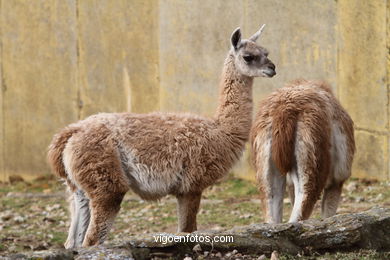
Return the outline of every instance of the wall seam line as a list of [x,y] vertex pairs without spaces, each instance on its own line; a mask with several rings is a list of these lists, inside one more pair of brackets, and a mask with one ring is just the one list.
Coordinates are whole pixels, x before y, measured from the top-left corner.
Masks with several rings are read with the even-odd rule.
[[157,2],[156,6],[157,8],[156,12],[157,18],[157,42],[158,54],[157,52],[158,71],[158,88],[159,86],[158,93],[158,100],[159,102],[158,107],[158,111],[161,111],[162,109],[162,102],[163,102],[162,98],[163,96],[161,82],[161,39],[161,34],[160,36],[161,30],[161,21],[160,23],[161,15],[160,0],[156,0]]
[[[390,86],[390,39],[389,35],[390,31],[389,27],[390,25],[390,16],[389,18],[390,12],[390,0],[387,0],[386,3],[386,30],[385,34],[386,39],[387,59],[387,63],[386,68],[387,66],[386,73],[386,77],[387,97],[387,104],[386,108],[387,118],[387,131],[389,135],[390,119],[389,107],[390,99],[390,92],[389,94]],[[387,141],[387,171],[387,179],[390,179],[390,165],[389,156],[390,146],[389,148],[390,138],[388,134]]]
[[158,52],[156,56],[157,58],[156,62],[157,70],[158,73],[157,74],[158,93],[158,104],[156,108],[152,110],[158,109],[156,110],[161,111],[161,94],[160,96],[161,86],[160,67],[160,50],[161,52],[160,45],[160,29],[161,31],[160,24],[160,2],[159,0],[155,0],[158,2],[153,6],[158,10],[155,10],[155,13],[157,17],[156,20],[157,26],[158,30],[156,34],[157,48],[157,52]]
[[1,151],[1,164],[0,173],[4,174],[4,180],[7,181],[8,177],[6,172],[5,171],[5,143],[6,145],[5,138],[5,119],[4,121],[5,116],[5,112],[4,97],[6,89],[3,64],[3,33],[3,2],[4,1],[0,0],[0,15],[1,19],[0,32],[1,37],[0,44],[1,62],[0,66],[1,80],[1,89],[2,93],[1,98],[2,99],[1,106],[2,106],[1,113],[1,119],[2,117],[1,124],[2,130]]
[[80,52],[81,54],[80,45],[80,40],[79,19],[79,0],[75,0],[76,8],[76,36],[76,60],[77,58],[76,65],[76,74],[77,98],[76,96],[77,102],[76,106],[77,112],[77,119],[80,120],[81,118],[83,103],[81,95],[81,89],[80,68]]
[[339,83],[340,79],[340,69],[339,71],[340,65],[340,45],[341,37],[340,32],[341,34],[340,26],[339,1],[337,1],[336,4],[336,24],[335,28],[336,38],[336,92],[337,98],[341,101],[340,91],[340,87]]

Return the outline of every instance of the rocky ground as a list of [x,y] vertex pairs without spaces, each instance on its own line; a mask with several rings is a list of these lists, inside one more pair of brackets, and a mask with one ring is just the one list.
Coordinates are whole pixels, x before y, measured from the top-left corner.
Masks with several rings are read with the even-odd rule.
[[[48,175],[31,182],[26,182],[17,178],[12,179],[12,185],[0,182],[0,255],[7,255],[21,252],[36,251],[50,249],[61,249],[66,237],[67,228],[69,223],[65,190],[63,185]],[[257,189],[253,183],[230,177],[206,191],[203,197],[201,208],[198,216],[199,230],[212,230],[216,231],[254,223],[262,223],[262,218]],[[165,198],[158,202],[145,202],[133,194],[129,193],[122,204],[122,209],[117,218],[107,243],[114,244],[127,239],[131,236],[136,237],[144,234],[158,232],[176,232],[176,215],[175,200],[172,196]],[[342,203],[339,209],[339,213],[360,212],[378,206],[390,208],[390,183],[365,180],[352,179],[345,185]],[[390,258],[389,253],[366,250],[339,254],[334,252],[319,256],[315,252],[310,256],[298,255],[292,256],[280,254],[279,259],[385,259]],[[217,258],[224,257],[228,259],[257,259],[257,256],[243,254],[233,248],[230,252],[202,251],[197,258]],[[284,214],[286,220],[291,208],[286,197]],[[314,211],[313,218],[319,218],[319,206]]]

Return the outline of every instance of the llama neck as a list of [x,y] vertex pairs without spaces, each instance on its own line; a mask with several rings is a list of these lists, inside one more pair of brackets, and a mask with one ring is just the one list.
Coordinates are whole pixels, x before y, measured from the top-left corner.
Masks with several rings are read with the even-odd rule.
[[253,78],[240,74],[237,70],[234,63],[234,57],[230,52],[225,61],[220,87],[220,95],[219,106],[216,115],[217,120],[228,133],[242,138],[246,141],[248,138],[252,120],[252,92]]

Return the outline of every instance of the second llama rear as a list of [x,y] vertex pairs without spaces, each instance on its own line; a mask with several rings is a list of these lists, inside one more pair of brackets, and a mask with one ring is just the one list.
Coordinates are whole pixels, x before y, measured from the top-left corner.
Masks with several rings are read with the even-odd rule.
[[309,218],[316,202],[323,191],[322,206],[322,217],[328,217],[335,214],[339,203],[343,184],[351,176],[351,167],[355,149],[353,121],[334,96],[329,85],[321,81],[297,80],[276,91],[260,103],[259,110],[251,130],[252,151],[258,184],[261,192],[263,209],[266,222],[277,223],[282,222],[283,199],[287,182],[287,188],[293,207],[289,222],[295,222]]

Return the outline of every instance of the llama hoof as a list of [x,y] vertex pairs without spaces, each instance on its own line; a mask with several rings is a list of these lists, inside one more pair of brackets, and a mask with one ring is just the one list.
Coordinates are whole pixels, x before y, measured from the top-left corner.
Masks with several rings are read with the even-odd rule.
[[72,239],[68,239],[64,244],[65,249],[71,249],[75,247],[75,241]]
[[100,244],[98,240],[94,239],[90,239],[86,238],[82,244],[82,247],[85,247],[96,246]]

